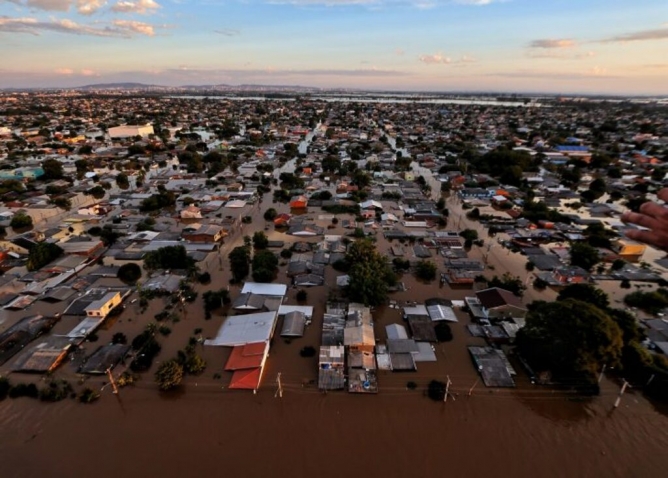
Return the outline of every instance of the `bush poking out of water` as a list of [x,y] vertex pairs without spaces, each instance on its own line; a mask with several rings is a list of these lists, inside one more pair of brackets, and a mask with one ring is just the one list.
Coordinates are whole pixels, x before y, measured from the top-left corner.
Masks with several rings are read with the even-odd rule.
[[310,346],[304,346],[300,351],[300,356],[306,358],[312,357],[316,355],[316,350],[314,347]]
[[42,401],[53,402],[57,402],[66,399],[73,391],[72,386],[66,381],[59,381],[53,380],[46,386],[39,391],[39,399]]
[[100,398],[100,393],[97,392],[90,388],[86,388],[82,390],[78,397],[79,402],[87,404],[92,403],[96,401]]
[[184,372],[183,367],[175,360],[169,360],[162,363],[155,374],[155,379],[161,391],[169,391],[179,386],[182,380]]
[[444,382],[433,380],[428,384],[428,397],[435,401],[443,401],[445,396],[446,386]]
[[10,387],[8,394],[9,397],[13,399],[22,397],[37,398],[39,397],[39,391],[35,384],[29,383],[31,384],[17,384]]
[[7,398],[11,385],[9,381],[6,377],[0,377],[0,401],[1,401]]
[[437,337],[438,342],[447,342],[452,341],[453,337],[451,329],[447,322],[440,321],[436,324],[435,328],[435,332]]
[[124,371],[116,381],[118,387],[123,387],[134,384],[138,379],[138,376],[128,371]]
[[410,390],[416,390],[417,386],[417,383],[413,381],[408,381],[406,385],[406,388]]

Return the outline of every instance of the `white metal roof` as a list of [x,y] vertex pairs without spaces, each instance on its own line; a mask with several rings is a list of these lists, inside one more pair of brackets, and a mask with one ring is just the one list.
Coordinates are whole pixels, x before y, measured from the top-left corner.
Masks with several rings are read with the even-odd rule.
[[260,295],[275,296],[285,296],[287,290],[287,286],[283,284],[270,284],[262,283],[246,282],[241,292],[244,293],[251,293]]
[[386,330],[387,336],[389,340],[404,339],[408,339],[408,335],[406,330],[404,326],[399,324],[391,324],[386,326]]
[[235,346],[269,341],[273,333],[276,322],[277,313],[274,311],[260,313],[228,317],[223,323],[214,339],[204,341],[205,345],[222,346]]
[[439,305],[431,305],[426,308],[432,321],[442,321],[457,322],[458,320],[452,308],[447,306]]

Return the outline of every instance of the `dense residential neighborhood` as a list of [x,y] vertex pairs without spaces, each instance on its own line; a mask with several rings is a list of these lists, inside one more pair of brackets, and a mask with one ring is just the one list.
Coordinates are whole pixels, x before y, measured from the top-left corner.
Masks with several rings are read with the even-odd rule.
[[[617,365],[610,378],[645,384],[649,395],[668,398],[668,326],[662,317],[668,307],[667,262],[662,251],[626,238],[622,214],[656,198],[668,174],[668,115],[665,107],[645,102],[557,98],[498,101],[487,99],[377,99],[299,94],[283,98],[165,95],[117,91],[9,93],[0,94],[0,269],[0,379],[22,389],[45,373],[52,389],[78,381],[77,393],[98,396],[108,379],[115,387],[155,379],[160,390],[210,383],[223,390],[342,390],[362,394],[422,387],[429,396],[442,401],[451,395],[447,354],[470,356],[467,370],[490,388],[515,387],[518,374],[528,377],[532,387],[565,387],[587,394],[598,393],[599,372]],[[546,346],[545,340],[572,340],[575,329],[586,338],[559,351]]]

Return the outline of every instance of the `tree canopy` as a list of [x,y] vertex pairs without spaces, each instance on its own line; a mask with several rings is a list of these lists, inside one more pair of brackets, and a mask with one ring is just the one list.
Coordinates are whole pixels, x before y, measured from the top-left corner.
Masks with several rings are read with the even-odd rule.
[[160,390],[163,391],[168,391],[173,389],[180,385],[184,374],[183,366],[176,360],[169,360],[162,363],[155,374],[155,378]]
[[586,302],[572,299],[549,303],[540,301],[531,304],[526,319],[526,325],[517,334],[516,343],[519,351],[537,371],[551,371],[554,380],[578,386],[593,386],[596,382],[596,376],[604,364],[613,367],[617,365],[621,357],[623,342],[622,331],[612,318],[604,311]]
[[576,242],[571,245],[570,254],[570,261],[571,265],[580,267],[588,271],[590,271],[600,260],[600,256],[597,249],[585,242]]
[[607,309],[609,305],[609,299],[607,294],[601,290],[590,284],[571,284],[560,291],[557,300],[560,301],[571,299],[587,302],[603,310]]
[[385,257],[377,251],[374,244],[368,240],[358,240],[351,245],[346,257],[346,262],[351,265],[349,272],[350,281],[346,291],[352,301],[363,303],[370,306],[381,304],[387,299],[388,288],[396,283],[396,277]]
[[238,282],[247,277],[250,271],[250,248],[246,246],[237,246],[228,255],[233,280]]
[[134,285],[141,276],[141,269],[138,264],[132,263],[128,263],[121,266],[118,271],[117,276],[121,281],[127,284]]
[[278,259],[273,252],[266,250],[259,250],[254,255],[252,261],[252,266],[253,270],[252,275],[254,281],[264,283],[272,282],[277,272]]
[[144,257],[144,264],[147,269],[176,269],[189,270],[195,267],[195,261],[187,255],[187,252],[184,246],[178,245],[180,246],[169,246],[157,249],[157,250],[148,252]]
[[34,271],[43,267],[59,257],[63,254],[63,249],[55,244],[45,242],[41,242],[31,248],[26,266],[29,271]]
[[18,212],[13,216],[11,220],[10,225],[14,230],[32,227],[33,223],[32,217],[22,212]]

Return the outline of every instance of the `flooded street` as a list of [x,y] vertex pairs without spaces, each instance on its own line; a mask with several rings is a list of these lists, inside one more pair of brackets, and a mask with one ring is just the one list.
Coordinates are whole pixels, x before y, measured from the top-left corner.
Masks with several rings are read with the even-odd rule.
[[[120,396],[113,396],[103,377],[89,378],[86,385],[103,391],[101,401],[84,406],[71,399],[51,405],[24,398],[0,402],[0,455],[3,465],[2,478],[96,476],[102,478],[209,476],[254,477],[337,477],[360,473],[373,477],[511,476],[516,477],[664,477],[668,466],[668,409],[660,409],[632,389],[623,397],[620,408],[612,411],[620,384],[604,377],[600,396],[590,400],[532,385],[518,365],[517,389],[489,389],[481,384],[466,347],[485,343],[465,330],[471,319],[457,309],[458,323],[452,325],[454,341],[435,345],[437,363],[420,363],[416,373],[378,372],[379,395],[361,396],[338,392],[324,394],[317,390],[317,357],[303,358],[298,353],[303,346],[319,346],[324,309],[339,272],[327,267],[324,287],[307,288],[308,304],[314,306],[314,319],[303,337],[287,340],[275,334],[259,394],[227,389],[231,374],[223,370],[230,349],[196,346],[209,365],[201,376],[185,378],[183,389],[173,394],[159,394],[152,376],[160,362],[172,358],[200,328],[202,337],[214,336],[228,310],[215,311],[211,320],[204,320],[201,298],[179,311],[180,321],[170,324],[170,337],[157,337],[163,348],[150,370],[135,385],[121,389]],[[254,231],[267,229],[268,239],[286,241],[285,248],[298,239],[274,230],[262,217],[268,206],[289,213],[288,205],[271,203],[269,193],[262,202],[243,212],[254,220],[226,239],[219,252],[212,253],[199,267],[212,275],[212,285],[194,285],[198,292],[229,287],[228,253]],[[469,257],[487,261],[490,275],[510,272],[530,283],[531,276],[524,268],[526,257],[508,251],[488,236],[480,224],[467,220],[456,197],[446,201],[450,212],[448,229],[477,229],[486,246],[472,248]],[[99,343],[107,343],[120,328],[131,340],[164,308],[165,299],[154,299],[144,313],[131,303],[113,326],[99,332]],[[411,274],[403,274],[406,289],[389,297],[400,304],[432,298],[463,299],[472,289],[452,289],[437,282],[421,284]],[[402,322],[399,308],[381,307],[374,310],[374,329],[377,340],[385,342],[385,325]],[[437,404],[424,396],[428,382],[435,379],[443,381],[450,377],[455,400]],[[524,301],[555,299],[552,289],[540,292],[528,287]],[[56,377],[78,382],[75,367],[65,363],[56,373]],[[388,255],[391,245],[379,231],[376,236],[378,250]],[[317,209],[305,213],[323,227],[331,223]],[[283,260],[276,282],[290,285]],[[284,397],[275,398],[277,373],[283,380]],[[297,289],[290,287],[285,303],[296,304]],[[74,319],[65,317],[57,330],[66,330],[75,324]],[[342,214],[338,225],[325,233],[335,235],[349,232],[341,227]],[[232,299],[239,295],[239,285],[229,285]],[[417,390],[407,390],[407,381],[417,382]],[[443,258],[431,257],[442,272]],[[85,344],[88,354],[100,344]],[[317,243],[321,238],[307,238],[307,242]],[[280,170],[295,168],[293,161]]]

